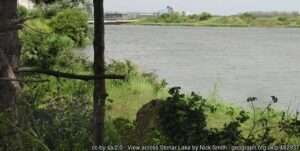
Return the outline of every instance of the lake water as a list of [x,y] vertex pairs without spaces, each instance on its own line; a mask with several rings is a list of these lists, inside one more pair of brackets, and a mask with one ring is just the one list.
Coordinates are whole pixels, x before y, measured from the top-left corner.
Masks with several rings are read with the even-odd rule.
[[[299,108],[300,102],[300,29],[274,28],[228,28],[194,27],[171,27],[149,26],[131,26],[124,25],[120,26],[106,26],[106,55],[108,60],[113,59],[127,59],[132,61],[139,65],[142,69],[148,72],[154,72],[163,79],[166,79],[170,86],[180,86],[188,91],[194,91],[206,96],[210,94],[216,85],[219,96],[226,100],[236,104],[244,104],[247,97],[252,96],[258,97],[260,102],[265,102],[269,100],[269,96],[277,96],[279,99],[279,107],[287,108],[289,105],[294,109]],[[92,58],[93,52],[92,47],[88,47],[83,52]]]

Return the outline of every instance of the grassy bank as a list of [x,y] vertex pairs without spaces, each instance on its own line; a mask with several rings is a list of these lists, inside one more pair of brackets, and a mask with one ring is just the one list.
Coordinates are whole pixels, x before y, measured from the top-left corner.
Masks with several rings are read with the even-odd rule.
[[296,15],[284,15],[280,16],[280,14],[273,15],[267,16],[253,14],[249,13],[245,13],[237,15],[229,16],[214,16],[207,13],[198,14],[192,15],[187,15],[179,13],[174,13],[170,14],[165,14],[155,17],[144,18],[130,24],[141,25],[147,25],[170,26],[196,26],[219,27],[277,27],[296,28],[300,28],[300,16]]

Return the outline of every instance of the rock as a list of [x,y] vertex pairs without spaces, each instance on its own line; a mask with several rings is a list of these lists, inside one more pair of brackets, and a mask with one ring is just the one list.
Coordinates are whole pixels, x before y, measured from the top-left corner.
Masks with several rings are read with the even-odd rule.
[[136,137],[137,144],[147,144],[148,140],[146,139],[148,138],[147,136],[151,135],[155,129],[159,129],[159,111],[163,104],[161,100],[154,100],[146,104],[138,111],[136,119]]

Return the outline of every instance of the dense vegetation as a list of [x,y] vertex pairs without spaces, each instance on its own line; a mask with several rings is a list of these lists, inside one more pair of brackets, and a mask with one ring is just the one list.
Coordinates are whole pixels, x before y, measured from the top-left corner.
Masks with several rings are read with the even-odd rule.
[[226,16],[216,16],[205,12],[200,14],[187,15],[184,13],[173,12],[175,13],[168,13],[160,15],[156,17],[151,17],[138,20],[135,24],[154,25],[174,25],[197,26],[218,26],[241,27],[296,27],[300,27],[300,15],[297,13],[286,13],[274,12],[270,13],[258,12],[251,12],[243,13],[238,15]]
[[[273,110],[271,105],[278,102],[277,97],[272,97],[269,105],[265,108],[256,108],[254,104],[258,99],[252,97],[247,100],[253,108],[244,110],[238,107],[227,105],[219,101],[213,96],[207,99],[196,94],[186,95],[181,93],[179,88],[167,89],[167,83],[151,73],[145,73],[129,61],[110,61],[106,66],[107,73],[114,73],[128,75],[124,81],[114,80],[107,81],[109,102],[107,106],[106,128],[105,144],[174,144],[187,145],[191,144],[212,145],[269,145],[300,144],[300,123],[298,115]],[[91,132],[92,102],[93,83],[84,81],[73,81],[45,76],[29,75],[23,75],[27,80],[40,79],[44,82],[30,82],[22,84],[23,90],[18,99],[18,126],[16,130],[20,133],[21,144],[15,144],[19,150],[27,151],[36,150],[52,150],[56,151],[71,150],[80,151],[89,150],[92,144]],[[26,21],[24,29],[20,33],[20,38],[22,42],[22,66],[32,66],[75,73],[87,74],[91,73],[92,63],[81,57],[76,55],[72,49],[86,44],[88,35],[86,14],[80,10],[75,8],[59,9],[59,13],[50,9],[38,8],[32,11],[28,11],[21,8],[19,14],[25,16],[29,15],[38,16],[33,20]],[[10,122],[6,119],[4,114],[0,113],[0,150],[10,150],[12,140],[7,140],[5,136],[10,135],[6,129]],[[188,16],[192,20],[206,21],[215,17],[203,12],[200,16]],[[160,17],[171,22],[176,19],[180,20],[180,15],[176,15],[174,19],[167,15]],[[253,20],[252,15],[244,14],[244,20]]]

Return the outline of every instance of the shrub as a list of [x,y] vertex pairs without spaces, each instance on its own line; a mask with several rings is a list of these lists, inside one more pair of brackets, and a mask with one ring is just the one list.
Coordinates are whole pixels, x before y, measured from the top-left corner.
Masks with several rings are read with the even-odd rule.
[[200,14],[199,19],[200,21],[207,20],[212,17],[212,15],[206,12],[204,12]]
[[54,17],[52,18],[50,22],[50,26],[54,29],[54,32],[61,34],[67,35],[69,37],[74,41],[76,46],[83,46],[87,40],[88,32],[88,25],[87,20],[88,22],[88,18],[87,14],[78,9],[67,9],[60,12]]
[[282,17],[278,17],[277,20],[281,22],[285,22],[288,21],[288,18],[284,16],[280,16]]
[[116,118],[113,122],[115,128],[118,132],[118,133],[120,136],[121,142],[123,145],[128,144],[133,144],[135,141],[135,127],[134,123],[130,121],[127,119],[120,118]]
[[159,116],[161,117],[160,122],[161,127],[164,135],[168,136],[171,141],[171,143],[176,144],[184,145],[193,144],[207,144],[208,140],[208,130],[204,128],[206,128],[206,116],[204,113],[204,105],[206,100],[198,96],[194,95],[186,100],[184,95],[179,93],[179,88],[173,88],[169,91],[172,96],[167,98],[163,105],[163,106],[160,110]]
[[[159,129],[160,129],[163,135],[167,137],[171,144],[178,144],[185,145],[192,144],[221,145],[263,145],[286,144],[290,143],[289,140],[284,140],[285,136],[280,136],[280,138],[276,138],[275,136],[288,134],[288,136],[295,138],[299,138],[299,128],[300,123],[298,117],[299,113],[293,118],[287,117],[286,120],[278,120],[278,114],[271,108],[272,104],[277,103],[278,99],[274,96],[270,97],[273,98],[266,108],[261,109],[254,107],[254,102],[258,99],[252,96],[246,100],[252,105],[252,117],[250,116],[250,112],[248,112],[241,110],[238,115],[228,122],[224,124],[223,128],[207,128],[207,113],[208,111],[213,113],[217,111],[218,107],[208,103],[205,99],[192,92],[191,97],[180,93],[180,87],[171,88],[169,92],[171,96],[164,101],[159,113],[160,125]],[[241,126],[246,123],[250,127],[247,131]]]
[[31,66],[37,66],[43,68],[50,68],[57,64],[66,64],[68,63],[66,59],[62,59],[62,57],[69,57],[70,50],[73,46],[73,41],[69,37],[60,35],[53,33],[51,28],[42,20],[35,20],[26,23],[27,27],[20,33],[20,38],[23,44],[22,51],[22,60],[24,65]]
[[204,12],[198,15],[197,14],[189,15],[188,18],[195,21],[202,21],[210,19],[212,16],[212,15],[206,12]]

